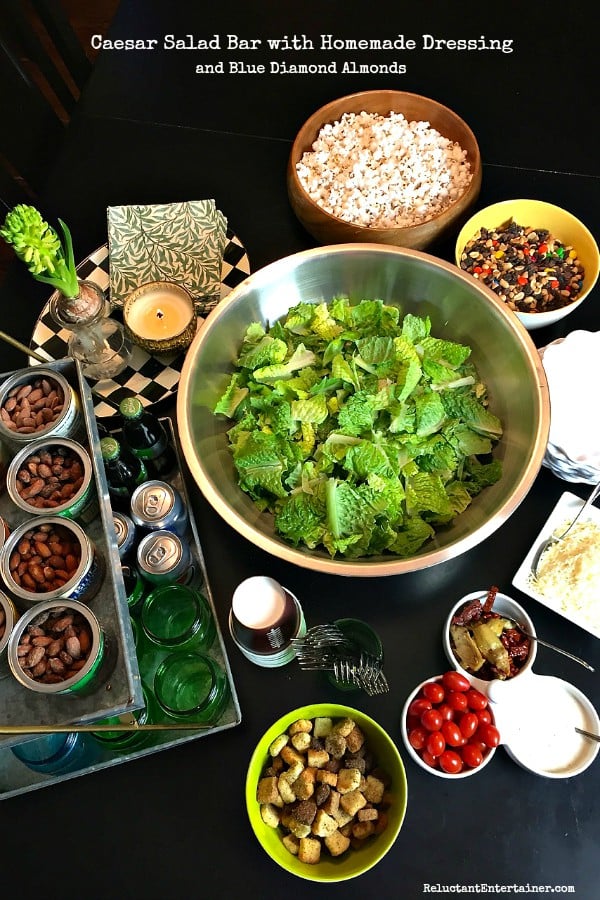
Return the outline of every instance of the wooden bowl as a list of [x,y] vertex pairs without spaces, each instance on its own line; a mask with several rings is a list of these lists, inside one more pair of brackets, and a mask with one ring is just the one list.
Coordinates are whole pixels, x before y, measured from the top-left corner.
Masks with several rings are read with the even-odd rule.
[[[336,99],[317,110],[301,127],[293,143],[287,166],[287,186],[290,203],[298,219],[310,234],[323,244],[362,242],[375,242],[416,249],[424,249],[440,238],[454,226],[459,227],[479,195],[482,175],[480,152],[475,136],[467,124],[453,111],[432,99],[412,93],[389,90],[374,90],[361,92]],[[310,150],[324,124],[337,122],[345,112],[358,113],[362,111],[382,115],[392,112],[402,113],[408,121],[426,121],[444,137],[459,144],[466,152],[473,176],[465,191],[449,208],[427,220],[408,227],[372,227],[349,222],[329,213],[309,196],[299,178],[296,166],[306,151]]]

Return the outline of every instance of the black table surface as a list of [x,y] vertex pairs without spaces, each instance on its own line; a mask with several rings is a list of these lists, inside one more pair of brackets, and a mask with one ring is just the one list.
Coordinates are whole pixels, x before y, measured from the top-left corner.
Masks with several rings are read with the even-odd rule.
[[[440,633],[449,606],[462,595],[494,584],[520,601],[534,618],[539,635],[600,667],[599,644],[593,636],[519,593],[510,585],[518,566],[561,493],[567,489],[585,498],[588,486],[563,482],[543,468],[524,502],[492,536],[457,559],[413,575],[375,579],[343,579],[292,566],[254,547],[223,522],[188,478],[212,589],[242,709],[242,722],[236,728],[109,769],[6,800],[0,819],[2,858],[32,894],[57,897],[73,891],[88,898],[283,897],[288,891],[315,898],[326,889],[286,874],[265,855],[251,832],[244,805],[244,774],[255,743],[273,720],[297,706],[315,701],[348,700],[380,722],[399,744],[408,777],[408,806],[403,828],[388,856],[354,883],[329,885],[330,896],[343,897],[350,890],[381,898],[416,897],[435,887],[458,886],[473,893],[522,893],[540,884],[595,899],[600,871],[598,855],[600,769],[597,763],[573,780],[547,780],[518,767],[501,748],[490,766],[473,778],[451,782],[433,777],[413,764],[400,741],[399,718],[404,699],[418,682],[447,668]],[[253,271],[281,257],[316,245],[292,215],[285,188],[285,166],[295,131],[314,109],[336,96],[379,87],[424,93],[455,109],[471,124],[480,144],[484,166],[479,207],[504,198],[533,197],[563,205],[582,219],[597,237],[600,232],[600,178],[589,124],[599,104],[593,72],[596,37],[574,10],[558,4],[516,4],[491,10],[480,4],[394,4],[378,0],[359,7],[333,0],[308,0],[290,10],[282,3],[200,5],[177,0],[123,0],[106,38],[159,40],[155,50],[104,49],[52,168],[40,206],[47,218],[69,223],[80,259],[105,241],[107,206],[214,198],[247,248]],[[296,664],[265,670],[247,661],[231,643],[226,623],[234,586],[252,574],[270,574],[299,596],[309,625],[343,616],[364,617],[382,636],[390,693],[376,697],[336,693],[320,673],[301,672]],[[47,292],[15,263],[0,291],[3,328],[26,343]],[[571,681],[600,708],[599,677],[540,646],[534,670]],[[598,330],[598,287],[565,322],[530,334],[538,348],[576,329]],[[321,50],[321,34],[336,39],[415,39],[414,51]],[[425,50],[427,34],[439,39],[502,39],[511,50]],[[337,70],[324,75],[268,74],[270,63],[326,63]],[[162,49],[164,35],[219,41],[219,50]],[[406,65],[406,74],[343,74],[347,62]],[[315,49],[269,49],[267,40],[287,36]],[[231,61],[267,67],[265,74],[227,74]],[[24,366],[23,355],[4,347],[2,371]],[[225,74],[196,74],[196,66],[223,61]],[[429,251],[452,261],[453,237]],[[235,40],[261,40],[253,51],[235,48]]]

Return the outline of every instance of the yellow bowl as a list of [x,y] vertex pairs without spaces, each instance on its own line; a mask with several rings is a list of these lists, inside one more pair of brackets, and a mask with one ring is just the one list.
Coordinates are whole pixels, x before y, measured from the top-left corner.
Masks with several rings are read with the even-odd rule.
[[550,325],[562,319],[579,307],[595,285],[599,274],[600,256],[598,246],[592,234],[584,224],[567,210],[547,202],[533,199],[515,199],[496,203],[482,209],[476,213],[467,221],[459,232],[455,247],[455,261],[459,269],[462,254],[466,244],[478,234],[481,228],[494,229],[511,220],[522,226],[547,229],[553,236],[576,251],[585,271],[582,289],[574,302],[555,310],[536,313],[514,312],[528,330],[532,330]]
[[[383,858],[395,842],[403,822],[407,803],[407,789],[405,769],[396,745],[384,729],[368,716],[353,708],[338,704],[323,703],[304,706],[287,713],[274,723],[260,739],[250,761],[246,779],[246,805],[251,826],[259,842],[265,851],[277,864],[290,873],[306,880],[322,882],[336,882],[351,879],[367,871]],[[357,850],[350,849],[340,857],[332,858],[324,851],[318,864],[312,865],[300,861],[286,849],[282,842],[283,833],[277,828],[272,828],[263,822],[256,796],[257,783],[269,757],[269,745],[294,722],[299,719],[313,719],[321,716],[335,718],[351,717],[366,735],[367,742],[379,766],[387,772],[392,780],[390,790],[393,795],[393,803],[387,811],[389,818],[387,827],[380,835],[366,839],[364,847]]]

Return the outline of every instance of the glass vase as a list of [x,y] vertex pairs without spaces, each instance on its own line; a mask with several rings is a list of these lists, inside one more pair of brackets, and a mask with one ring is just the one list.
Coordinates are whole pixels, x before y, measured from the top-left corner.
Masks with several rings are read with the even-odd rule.
[[126,336],[122,324],[109,316],[110,305],[102,290],[94,282],[86,280],[78,280],[79,291],[76,297],[69,298],[60,292],[55,292],[50,301],[50,313],[57,324],[71,333],[68,339],[68,354],[81,361],[83,374],[90,379],[97,380],[114,377],[123,371],[131,358],[132,346]]

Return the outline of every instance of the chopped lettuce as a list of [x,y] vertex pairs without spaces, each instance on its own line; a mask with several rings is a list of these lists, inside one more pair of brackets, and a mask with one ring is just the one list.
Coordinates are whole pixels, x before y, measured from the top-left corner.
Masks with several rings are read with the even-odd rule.
[[235,371],[213,411],[232,420],[228,437],[241,488],[253,498],[259,509],[273,513],[276,531],[294,546],[323,547],[333,556],[357,558],[390,553],[403,557],[414,555],[438,530],[464,511],[479,492],[501,478],[501,463],[491,455],[502,433],[501,421],[488,408],[487,392],[476,371],[468,346],[432,336],[430,318],[411,315],[400,317],[399,309],[377,300],[364,300],[353,306],[346,297],[336,297],[329,303],[299,303],[269,329],[255,322],[246,330]]

